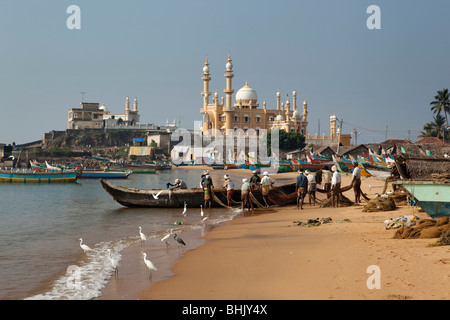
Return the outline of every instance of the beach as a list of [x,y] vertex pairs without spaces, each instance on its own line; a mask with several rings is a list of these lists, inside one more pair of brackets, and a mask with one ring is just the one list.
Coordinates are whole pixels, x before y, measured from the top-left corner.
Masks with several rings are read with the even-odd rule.
[[[331,299],[362,300],[449,299],[450,295],[447,284],[450,276],[450,248],[446,246],[430,246],[438,239],[393,239],[396,230],[385,230],[384,221],[389,218],[415,214],[422,218],[428,218],[427,214],[409,206],[398,206],[396,210],[379,212],[362,212],[365,200],[359,205],[337,208],[310,206],[307,197],[303,210],[297,210],[295,206],[259,208],[252,214],[246,212],[231,221],[210,230],[202,237],[198,234],[189,235],[190,240],[196,239],[192,249],[186,249],[182,252],[171,250],[171,271],[153,272],[152,281],[142,281],[132,272],[118,277],[129,277],[130,281],[113,280],[98,299],[186,300],[278,300]],[[384,182],[371,177],[363,177],[361,187],[369,198],[382,191]],[[299,226],[298,222],[317,218],[332,218],[331,222],[312,227]],[[297,173],[284,173],[272,176],[284,182],[295,180]],[[350,184],[351,176],[342,174],[343,186]],[[353,202],[353,191],[343,193]],[[224,170],[216,170],[217,180]],[[379,288],[373,285],[376,274]],[[318,193],[318,199],[324,199],[326,195]],[[142,265],[135,263],[137,268],[144,272]],[[123,264],[127,264],[127,257],[124,253]],[[157,256],[163,256],[161,248]],[[114,288],[114,283],[123,285]]]

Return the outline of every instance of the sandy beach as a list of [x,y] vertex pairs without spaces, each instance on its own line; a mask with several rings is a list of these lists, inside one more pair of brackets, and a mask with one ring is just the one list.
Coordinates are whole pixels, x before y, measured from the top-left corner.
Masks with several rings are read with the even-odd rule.
[[[375,212],[362,212],[365,200],[360,205],[336,208],[305,205],[303,210],[297,210],[295,206],[277,207],[255,210],[254,214],[242,214],[233,220],[208,232],[203,238],[198,234],[189,235],[190,239],[197,239],[192,245],[196,248],[179,253],[174,251],[168,256],[161,247],[156,255],[165,258],[164,264],[171,262],[174,266],[169,270],[154,273],[151,282],[142,281],[132,272],[120,275],[121,280],[114,280],[99,299],[186,300],[257,300],[338,299],[361,300],[450,299],[450,291],[447,286],[450,275],[450,248],[446,246],[430,246],[438,239],[393,239],[396,230],[385,230],[384,220],[404,215],[416,214],[423,218],[429,218],[426,214],[408,206],[399,206],[395,211]],[[384,183],[372,177],[362,177],[362,190],[371,198],[382,191]],[[314,227],[299,226],[298,221],[330,217],[333,222]],[[278,184],[294,181],[297,173],[282,173],[274,176]],[[212,176],[220,181],[225,171],[216,170]],[[226,173],[234,175],[248,175],[248,169],[242,172],[230,170]],[[348,185],[351,179],[351,175],[342,175],[343,186]],[[377,274],[380,288],[373,288],[373,277]],[[344,195],[353,201],[353,191],[347,191]],[[324,199],[326,195],[318,193],[318,199]],[[140,264],[136,269],[146,272]],[[378,271],[374,274],[373,265]],[[124,264],[128,258],[124,256]]]

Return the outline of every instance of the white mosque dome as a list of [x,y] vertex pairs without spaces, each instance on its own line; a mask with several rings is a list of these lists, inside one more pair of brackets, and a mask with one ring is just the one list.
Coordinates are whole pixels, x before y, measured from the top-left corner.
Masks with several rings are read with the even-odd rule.
[[237,91],[236,96],[236,100],[239,104],[240,99],[241,100],[244,102],[249,102],[250,100],[254,103],[256,103],[257,99],[257,95],[256,91],[249,86],[247,82],[246,83],[242,88]]
[[293,112],[293,116],[292,114],[293,118],[299,118],[300,116],[298,111],[296,110],[294,110]]
[[205,65],[203,68],[203,72],[205,73],[209,73],[210,70],[208,66]]
[[275,117],[275,121],[284,121],[284,117],[282,115],[278,115]]

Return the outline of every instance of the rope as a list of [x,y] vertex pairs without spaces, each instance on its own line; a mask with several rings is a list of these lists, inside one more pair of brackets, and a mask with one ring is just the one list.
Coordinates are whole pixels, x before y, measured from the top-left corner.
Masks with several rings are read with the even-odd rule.
[[211,189],[212,196],[215,201],[220,205],[226,208],[230,208],[230,207],[224,204],[215,194]]
[[260,208],[266,207],[264,206],[260,203],[259,202],[253,194],[252,192],[249,192],[250,197],[253,202],[254,203]]

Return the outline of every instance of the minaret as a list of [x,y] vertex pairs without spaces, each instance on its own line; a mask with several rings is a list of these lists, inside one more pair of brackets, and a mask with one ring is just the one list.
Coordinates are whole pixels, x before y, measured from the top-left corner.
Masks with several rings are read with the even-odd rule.
[[204,98],[204,107],[206,110],[206,107],[209,103],[209,97],[211,94],[211,92],[209,90],[209,81],[211,80],[210,73],[209,65],[207,57],[206,56],[205,63],[203,69],[203,75],[202,79],[204,83],[204,88],[202,92],[201,93]]
[[133,111],[136,112],[138,111],[138,102],[136,97],[134,100]]
[[293,92],[293,110],[295,111],[297,110],[296,101],[297,97],[295,89]]
[[306,122],[307,120],[308,111],[307,110],[307,103],[306,98],[303,102],[303,112],[302,117],[303,115],[303,121]]
[[335,138],[336,136],[336,121],[337,119],[335,115],[331,115],[333,116],[330,116],[330,135],[331,139]]
[[277,103],[277,110],[280,111],[280,93],[278,90],[276,95]]
[[223,92],[227,95],[225,100],[226,104],[224,110],[226,116],[225,125],[225,129],[227,130],[231,130],[232,128],[232,95],[234,91],[232,88],[232,78],[234,77],[233,70],[233,66],[231,62],[232,61],[230,55],[231,54],[228,54],[228,58],[226,66],[226,72],[224,76],[225,76],[226,80],[226,88]]
[[129,114],[130,108],[130,101],[128,95],[126,98],[125,113],[125,114]]
[[290,103],[289,98],[287,98],[285,105],[285,120],[288,121],[289,119]]

